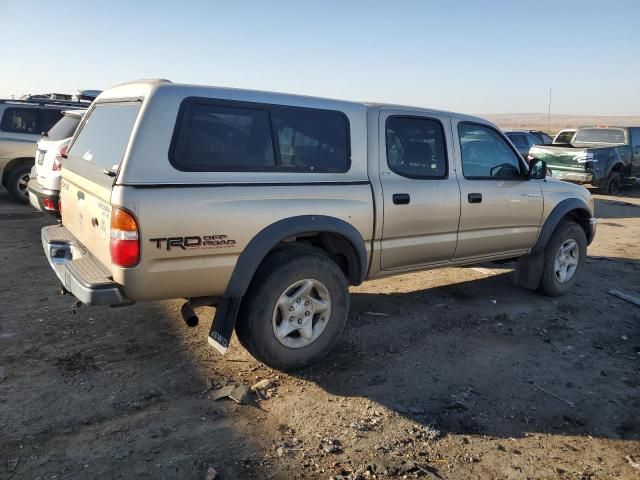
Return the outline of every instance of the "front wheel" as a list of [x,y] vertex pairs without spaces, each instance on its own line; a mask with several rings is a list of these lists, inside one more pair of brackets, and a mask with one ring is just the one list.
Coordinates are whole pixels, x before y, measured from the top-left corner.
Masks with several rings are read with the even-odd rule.
[[562,222],[553,233],[544,251],[544,263],[540,289],[545,294],[551,296],[560,296],[565,294],[572,288],[583,268],[587,249],[587,242],[585,233],[581,226],[573,222]]
[[343,273],[336,263],[320,251],[294,247],[280,250],[269,255],[258,270],[241,305],[236,326],[236,331],[239,341],[255,358],[276,369],[285,370],[300,368],[316,362],[328,354],[338,341],[345,326],[349,310],[348,284]]

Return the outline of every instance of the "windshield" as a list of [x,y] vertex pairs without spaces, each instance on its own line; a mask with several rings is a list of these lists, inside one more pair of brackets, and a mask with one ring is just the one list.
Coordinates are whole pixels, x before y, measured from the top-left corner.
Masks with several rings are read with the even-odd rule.
[[585,128],[578,130],[572,142],[579,143],[595,143],[618,144],[625,144],[625,135],[624,130],[615,128]]
[[575,133],[575,131],[561,131],[556,137],[554,141],[554,143],[561,143],[566,144],[570,143]]
[[141,102],[134,102],[112,103],[97,104],[94,110],[90,113],[70,149],[68,155],[80,158],[108,170],[113,171],[118,169],[129,141],[134,124],[141,106]]
[[48,140],[57,141],[72,137],[79,123],[80,123],[81,117],[69,115],[64,115],[47,133],[46,139]]

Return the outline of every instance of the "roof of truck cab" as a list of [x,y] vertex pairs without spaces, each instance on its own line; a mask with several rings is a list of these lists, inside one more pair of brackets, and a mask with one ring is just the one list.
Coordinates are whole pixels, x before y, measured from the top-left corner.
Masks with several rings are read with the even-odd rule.
[[366,107],[372,109],[382,109],[405,110],[410,110],[413,112],[421,112],[427,114],[436,114],[449,115],[458,119],[463,120],[481,123],[491,123],[491,122],[483,118],[458,112],[415,106],[396,104],[373,102],[362,102]]
[[483,123],[492,123],[485,119],[469,115],[454,112],[415,106],[402,105],[361,101],[353,101],[295,94],[236,88],[173,83],[167,80],[149,80],[135,81],[114,86],[102,92],[96,100],[98,102],[105,100],[122,98],[145,97],[156,91],[163,90],[171,90],[177,92],[187,93],[191,96],[199,96],[215,98],[220,95],[225,98],[246,95],[251,98],[246,101],[260,101],[266,103],[303,103],[307,102],[328,108],[332,107],[336,109],[347,108],[351,109],[360,107],[369,110],[391,109],[398,110],[408,110],[436,114],[446,114],[458,119]]

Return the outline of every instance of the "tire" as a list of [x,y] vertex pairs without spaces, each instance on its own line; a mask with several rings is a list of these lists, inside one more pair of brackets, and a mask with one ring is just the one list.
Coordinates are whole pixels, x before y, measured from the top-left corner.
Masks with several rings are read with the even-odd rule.
[[[349,311],[348,283],[341,269],[325,254],[312,249],[294,247],[277,250],[266,257],[256,273],[242,302],[236,324],[236,333],[240,342],[256,359],[273,368],[284,371],[303,367],[319,361],[331,351],[338,341],[344,329]],[[288,328],[299,328],[286,336],[281,335]],[[307,290],[311,291],[307,297],[299,293]],[[312,332],[313,340],[306,340],[301,332],[309,338]],[[296,303],[293,299],[299,296],[303,301]],[[329,309],[320,313],[327,305],[327,294]],[[283,311],[293,316],[284,318]],[[304,289],[309,285],[307,281],[311,281],[312,287]],[[276,333],[277,328],[281,333],[279,338]],[[298,326],[302,317],[303,327]],[[281,307],[277,306],[279,299]],[[304,306],[311,303],[311,307]]]
[[28,177],[33,166],[29,164],[20,164],[9,173],[6,183],[6,188],[14,199],[22,203],[28,203],[29,201],[28,191],[26,189],[26,183],[28,183]]
[[619,172],[611,172],[607,179],[603,189],[603,193],[610,195],[616,195],[619,193],[621,184],[621,178]]
[[[544,250],[544,260],[543,271],[539,290],[549,296],[560,296],[566,294],[576,282],[583,269],[586,257],[587,243],[585,232],[580,225],[570,221],[562,221],[552,235]],[[565,251],[574,244],[574,246],[564,258],[560,251],[561,247]],[[574,269],[567,265],[575,261]],[[566,270],[561,266],[567,264]]]

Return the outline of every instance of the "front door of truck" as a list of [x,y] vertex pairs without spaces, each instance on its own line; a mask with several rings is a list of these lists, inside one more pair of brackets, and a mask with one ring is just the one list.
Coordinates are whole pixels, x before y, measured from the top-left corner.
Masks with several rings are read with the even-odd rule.
[[518,154],[498,131],[487,125],[463,121],[455,123],[453,130],[460,155],[461,168],[458,172],[461,195],[461,214],[455,260],[512,253],[522,253],[534,245],[538,236],[543,209],[543,198],[540,180],[528,180],[522,158]]
[[640,175],[640,127],[630,128],[631,139],[632,159],[632,175],[636,176]]
[[423,265],[450,261],[455,250],[460,209],[460,196],[458,183],[453,165],[450,161],[454,157],[449,116],[441,113],[416,112],[400,109],[389,109],[380,111],[379,124],[379,168],[383,194],[383,224],[381,256],[381,269],[386,270],[398,270]]

